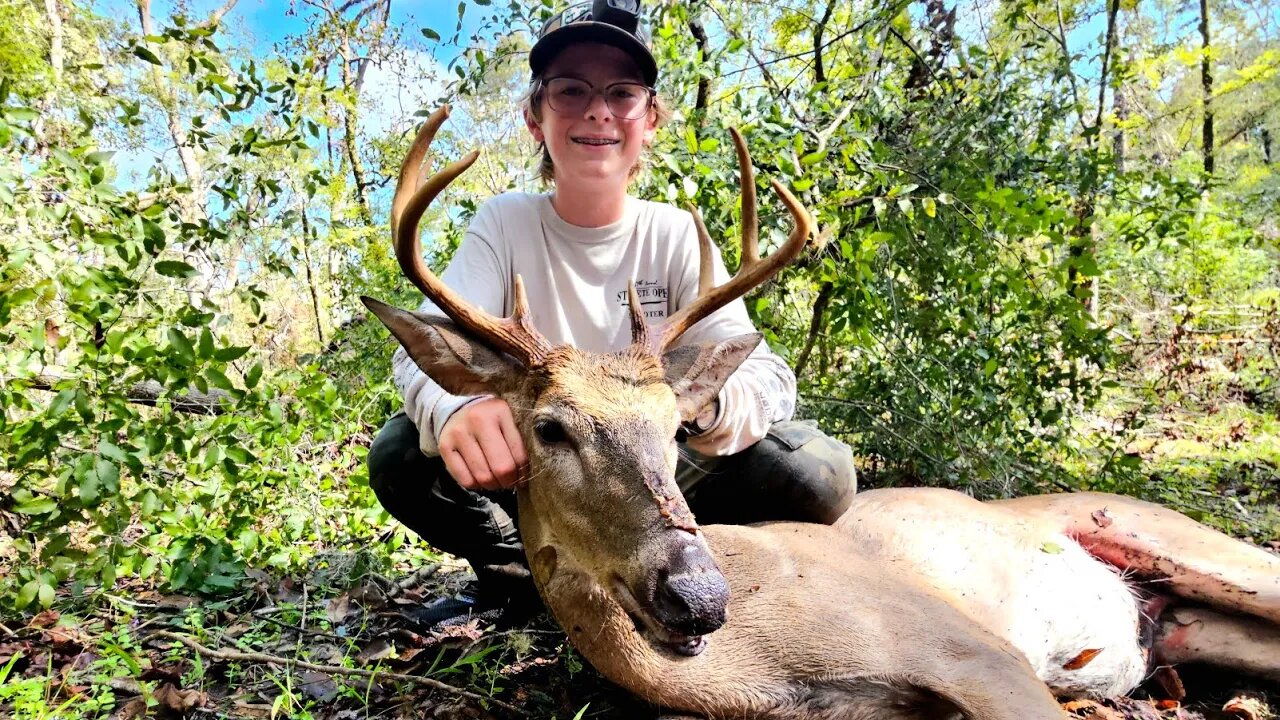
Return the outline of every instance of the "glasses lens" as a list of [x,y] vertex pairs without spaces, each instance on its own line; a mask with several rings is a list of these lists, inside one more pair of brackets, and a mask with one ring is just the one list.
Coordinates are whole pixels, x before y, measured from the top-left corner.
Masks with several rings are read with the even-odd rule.
[[643,116],[648,109],[650,92],[646,86],[634,83],[617,83],[606,87],[606,97],[612,114],[616,117],[627,119],[635,119]]
[[[585,112],[596,92],[588,82],[573,78],[553,78],[545,82],[546,96],[550,107],[556,112],[567,115],[578,115]],[[624,119],[636,119],[644,116],[650,104],[651,92],[648,87],[637,83],[616,83],[610,85],[602,91],[612,115]]]
[[582,113],[586,108],[592,96],[591,86],[584,81],[571,78],[553,78],[545,83],[547,94],[547,99],[552,109],[562,114],[573,115]]

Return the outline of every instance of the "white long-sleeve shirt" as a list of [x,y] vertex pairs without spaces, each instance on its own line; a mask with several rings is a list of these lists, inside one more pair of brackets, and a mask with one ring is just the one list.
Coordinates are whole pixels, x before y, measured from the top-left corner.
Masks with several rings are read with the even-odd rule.
[[[631,341],[627,285],[634,280],[646,316],[652,323],[691,303],[697,296],[699,268],[698,238],[691,214],[671,206],[627,197],[624,218],[605,227],[583,228],[566,223],[555,211],[547,194],[510,193],[497,196],[482,204],[441,280],[473,305],[499,317],[512,313],[514,275],[522,275],[534,325],[553,345],[571,345],[586,351],[611,352],[627,347]],[[762,343],[726,382],[719,395],[720,413],[709,430],[688,442],[692,449],[710,456],[735,454],[762,439],[772,423],[790,419],[795,408],[796,382],[791,369]],[[401,348],[393,356],[394,379],[405,400],[405,411],[420,431],[422,452],[439,456],[438,434],[455,411],[478,398],[450,395],[424,374]],[[690,328],[677,343],[683,345],[755,332],[741,299],[737,299]],[[713,252],[715,285],[723,284],[729,277],[718,252]],[[419,310],[443,316],[429,299]]]

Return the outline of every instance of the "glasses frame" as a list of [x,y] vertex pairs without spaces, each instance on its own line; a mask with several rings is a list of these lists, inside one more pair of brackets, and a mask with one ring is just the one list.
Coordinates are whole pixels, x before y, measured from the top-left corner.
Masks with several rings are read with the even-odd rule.
[[[580,78],[571,76],[554,76],[540,79],[538,91],[539,95],[546,98],[549,108],[560,115],[568,117],[576,114],[564,111],[556,107],[551,98],[551,94],[545,92],[548,88],[549,83],[556,80],[572,80],[583,84],[590,88],[591,93],[582,109],[584,112],[597,95],[602,96],[610,112],[615,118],[627,120],[636,120],[645,117],[654,107],[657,93],[656,89],[641,82],[631,81],[623,81],[611,83],[602,88],[598,88],[589,82]],[[641,114],[631,117],[623,116],[615,111],[607,94],[609,89],[620,85],[624,85],[642,88],[647,92],[648,96]]]

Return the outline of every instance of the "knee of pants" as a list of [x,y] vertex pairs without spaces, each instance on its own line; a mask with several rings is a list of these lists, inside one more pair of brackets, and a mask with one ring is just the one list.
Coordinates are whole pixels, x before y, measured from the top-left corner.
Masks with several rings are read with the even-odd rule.
[[844,443],[819,433],[818,437],[808,439],[801,445],[793,447],[784,442],[768,437],[760,442],[776,442],[772,454],[777,458],[772,470],[774,481],[787,484],[791,489],[790,495],[796,498],[797,509],[805,521],[831,524],[847,510],[856,492],[857,482],[851,449]]
[[412,467],[422,464],[425,458],[421,453],[417,428],[409,418],[402,413],[397,413],[388,420],[374,438],[366,458],[370,487],[380,496],[401,478],[410,473]]

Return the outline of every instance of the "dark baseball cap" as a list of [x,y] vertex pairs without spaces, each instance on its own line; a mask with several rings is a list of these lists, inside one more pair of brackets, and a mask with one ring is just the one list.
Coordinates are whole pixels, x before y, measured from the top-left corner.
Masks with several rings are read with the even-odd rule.
[[640,0],[590,0],[572,5],[546,22],[538,34],[538,38],[530,52],[529,63],[534,76],[539,76],[560,51],[572,44],[580,42],[598,42],[616,47],[628,53],[636,62],[647,85],[652,86],[656,83],[658,72],[656,62],[648,46],[648,37],[640,26]]

